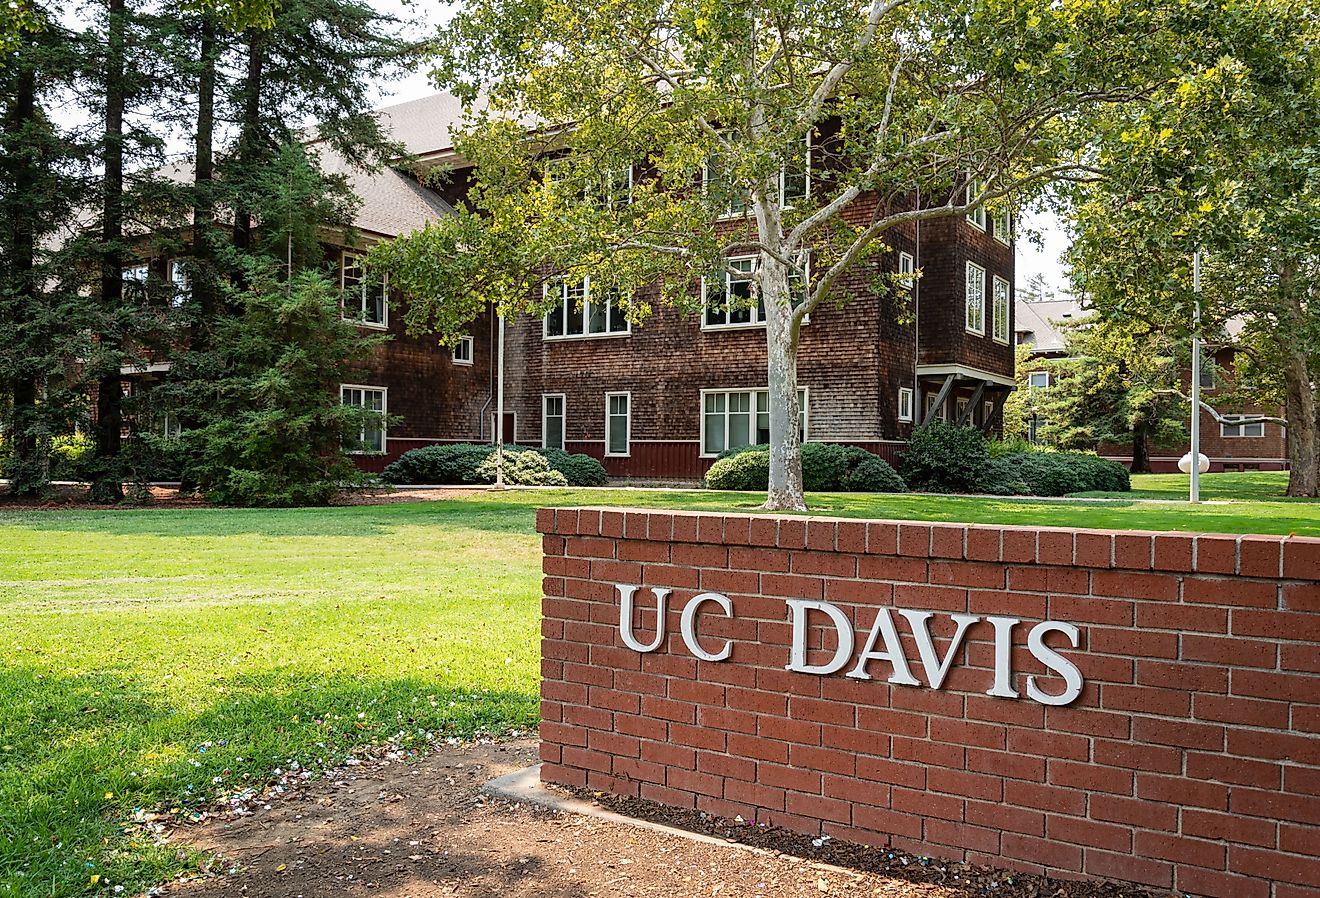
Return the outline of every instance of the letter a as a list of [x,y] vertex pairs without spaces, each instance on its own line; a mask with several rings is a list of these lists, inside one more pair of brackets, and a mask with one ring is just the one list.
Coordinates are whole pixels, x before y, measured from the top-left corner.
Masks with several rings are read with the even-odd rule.
[[[856,666],[847,676],[854,678],[868,680],[873,678],[866,670],[867,664],[873,660],[888,661],[894,669],[887,682],[894,684],[912,686],[921,686],[920,682],[912,676],[897,632],[888,608],[881,607],[878,611],[877,616]],[[883,652],[875,651],[876,640],[883,637],[886,648]]]
[[665,638],[665,623],[667,599],[671,591],[667,588],[653,588],[657,603],[656,616],[655,638],[649,645],[641,643],[633,634],[633,611],[634,597],[637,587],[615,584],[620,596],[620,617],[619,628],[622,639],[628,647],[639,653],[647,653],[656,650]]

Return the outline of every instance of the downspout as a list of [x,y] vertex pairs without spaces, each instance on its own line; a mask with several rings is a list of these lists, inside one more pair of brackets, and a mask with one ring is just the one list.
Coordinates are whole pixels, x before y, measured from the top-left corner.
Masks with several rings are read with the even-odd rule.
[[[913,284],[914,326],[913,366],[911,423],[914,428],[921,423],[924,412],[924,398],[920,393],[918,372],[919,364],[920,316],[920,277],[916,277]],[[919,218],[915,223],[914,270],[919,273],[921,266],[921,222]],[[918,186],[916,194],[916,208],[920,209],[921,200],[920,187]]]
[[[485,441],[485,425],[487,418],[487,412],[494,398],[495,364],[495,354],[490,355],[490,366],[488,384],[488,396],[479,413],[479,440]],[[489,341],[490,346],[495,346],[494,321],[492,317],[490,326]]]

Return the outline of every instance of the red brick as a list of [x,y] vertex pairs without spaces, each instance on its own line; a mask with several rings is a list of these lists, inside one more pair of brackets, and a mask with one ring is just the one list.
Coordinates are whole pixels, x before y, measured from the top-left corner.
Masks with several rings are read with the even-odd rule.
[[780,517],[779,524],[778,547],[783,550],[791,550],[805,548],[806,544],[807,521],[800,518]]
[[716,797],[723,797],[723,782],[719,777],[691,770],[670,767],[666,773],[666,786],[686,792],[701,794]]
[[1286,539],[1283,544],[1283,576],[1289,579],[1320,581],[1320,539],[1294,536]]
[[965,765],[968,770],[992,774],[1008,778],[1043,783],[1046,775],[1046,758],[1018,753],[995,752],[972,748],[966,751]]
[[1087,596],[1069,596],[1051,595],[1049,601],[1051,619],[1080,623],[1094,623],[1128,627],[1132,626],[1134,603],[1127,600],[1094,598]]
[[543,763],[540,768],[540,781],[570,787],[578,787],[585,786],[587,778],[584,770],[564,766],[559,764]]
[[842,553],[861,554],[866,552],[867,526],[865,522],[859,521],[839,521],[837,525],[836,538],[837,550]]
[[825,576],[839,578],[851,578],[856,576],[857,568],[856,556],[826,552],[799,551],[792,553],[791,568],[794,573]]
[[1042,565],[1054,565],[1069,566],[1073,563],[1074,551],[1074,535],[1072,531],[1062,530],[1041,529],[1038,535],[1037,550],[1037,562]]
[[1237,538],[1229,536],[1199,535],[1196,539],[1195,551],[1196,571],[1204,573],[1236,574],[1237,561]]
[[[854,809],[854,825],[889,836],[905,836],[909,838],[918,838],[922,832],[923,818],[920,814],[903,813],[881,808],[860,806]],[[886,844],[891,840],[885,839]]]
[[965,818],[969,824],[992,827],[1021,834],[1043,837],[1045,830],[1045,814],[1035,810],[1015,807],[1001,802],[985,802],[969,800],[965,803]]
[[909,557],[927,558],[931,556],[931,529],[930,525],[902,523],[898,528],[898,554]]
[[695,796],[688,792],[652,783],[643,783],[640,787],[640,796],[645,799],[678,808],[695,808]]
[[1005,780],[1005,803],[1010,806],[1023,807],[1076,816],[1084,816],[1088,797],[1084,792],[1060,788],[1056,786],[1013,780]]
[[[1320,767],[1320,738],[1305,732],[1282,733],[1230,728],[1228,732],[1228,751],[1232,754],[1249,757],[1273,759]],[[1295,729],[1302,730],[1302,726],[1296,726],[1298,710],[1294,710]]]
[[1254,877],[1245,877],[1218,871],[1205,870],[1183,865],[1177,869],[1176,887],[1179,892],[1192,895],[1225,895],[1234,898],[1269,898],[1271,891],[1270,882]]
[[1281,821],[1320,825],[1320,799],[1309,795],[1287,794],[1272,790],[1260,790],[1242,787],[1232,789],[1229,810],[1236,813],[1269,818]]
[[1096,568],[1108,568],[1112,566],[1113,550],[1113,536],[1109,533],[1085,531],[1079,531],[1075,534],[1074,545],[1074,564],[1079,567]]
[[1225,727],[1217,725],[1191,723],[1183,720],[1173,721],[1147,717],[1138,717],[1133,720],[1132,738],[1135,742],[1155,746],[1177,746],[1208,751],[1222,751],[1225,744]]
[[1278,647],[1273,641],[1246,639],[1239,637],[1225,637],[1187,633],[1181,637],[1181,655],[1183,661],[1206,661],[1231,666],[1276,667],[1278,658]]
[[1132,830],[1125,826],[1073,817],[1051,815],[1046,818],[1046,836],[1051,839],[1065,843],[1126,853],[1131,852],[1132,838]]
[[1176,832],[1179,826],[1179,809],[1173,805],[1119,796],[1091,795],[1088,804],[1088,813],[1091,819],[1123,824],[1144,829]]
[[1228,693],[1228,670],[1222,667],[1199,664],[1189,664],[1145,659],[1137,661],[1136,682],[1140,685],[1154,686],[1164,689],[1186,690],[1201,693]]
[[950,846],[956,849],[967,849],[991,853],[995,853],[999,850],[1000,834],[996,828],[980,827],[962,823],[932,819],[927,822],[925,833],[926,839],[937,844]]
[[1059,843],[1054,841],[1013,833],[1003,833],[1001,840],[1001,851],[1005,856],[1040,864],[1053,870],[1082,871],[1082,849],[1078,847]]
[[[752,545],[772,547],[777,544],[778,536],[778,520],[774,518],[757,516],[751,520],[749,526],[749,541]],[[774,553],[782,556],[787,554],[775,549]]]
[[899,812],[916,813],[929,818],[936,818],[958,822],[963,821],[963,801],[959,798],[921,791],[916,791],[894,786],[891,802],[892,809]]
[[1096,571],[1091,578],[1092,587],[1091,591],[1095,595],[1169,602],[1178,600],[1178,580],[1165,574],[1128,571]]
[[1314,887],[1320,880],[1320,859],[1295,855],[1287,855],[1274,851],[1235,845],[1229,848],[1228,868],[1231,872],[1262,877],[1275,882],[1287,882]]
[[1154,533],[1133,533],[1117,533],[1114,538],[1114,567],[1136,570],[1152,570]]
[[1266,699],[1299,702],[1313,702],[1317,700],[1316,683],[1315,677],[1303,674],[1291,674],[1235,668],[1232,672],[1231,691],[1233,695],[1251,696]]
[[1205,839],[1244,843],[1264,847],[1274,848],[1279,838],[1278,824],[1267,820],[1188,808],[1182,811],[1181,832],[1186,835]]
[[1230,757],[1215,753],[1188,752],[1186,759],[1186,776],[1196,780],[1221,782],[1265,788],[1278,788],[1281,781],[1281,770],[1278,764],[1258,760]]
[[813,518],[807,522],[807,537],[806,544],[808,548],[820,551],[833,552],[836,548],[837,522],[832,520],[817,518]]
[[898,550],[898,525],[890,522],[868,522],[866,526],[867,542],[866,550],[868,554],[896,555]]
[[1168,888],[1172,885],[1173,865],[1166,862],[1125,854],[1121,854],[1089,849],[1086,853],[1086,872],[1093,876],[1139,883],[1159,888]]
[[1102,767],[1087,763],[1054,759],[1047,762],[1047,776],[1050,784],[1082,790],[1124,795],[1131,795],[1133,791],[1133,771]]
[[997,776],[960,770],[953,770],[941,767],[930,767],[927,772],[927,790],[969,799],[977,799],[987,801],[998,801],[1002,799],[1003,791],[1003,780]]
[[927,768],[923,765],[866,756],[859,756],[856,760],[856,775],[861,778],[914,789],[925,789]]
[[1296,584],[1283,584],[1282,589],[1282,607],[1290,611],[1320,612],[1320,584],[1312,583],[1300,583]]
[[984,527],[972,526],[967,529],[966,536],[965,557],[970,560],[996,562],[1000,560],[1001,529],[996,527]]
[[1197,605],[1220,605],[1276,609],[1278,603],[1278,586],[1276,582],[1262,580],[1202,578],[1187,578],[1183,585],[1183,601]]
[[1236,696],[1206,695],[1195,695],[1194,700],[1194,716],[1199,719],[1241,724],[1258,727],[1287,728],[1291,709],[1286,702],[1272,702]]
[[759,809],[770,810],[783,810],[785,805],[785,791],[766,784],[733,780],[725,782],[725,797],[729,800],[746,804]]
[[1161,535],[1154,537],[1154,569],[1175,572],[1190,572],[1192,568],[1194,537],[1177,534]]
[[[1320,857],[1320,838],[1315,827],[1292,824],[1283,824],[1278,831],[1278,846],[1280,850],[1316,857]],[[1264,841],[1254,843],[1267,847],[1273,847],[1273,843]],[[1250,841],[1244,838],[1239,841]]]
[[1239,558],[1238,573],[1245,577],[1263,577],[1276,578],[1281,575],[1282,540],[1278,536],[1246,535],[1239,539]]
[[1161,604],[1155,605],[1142,603],[1136,606],[1136,626],[1140,629],[1161,629],[1181,632],[1192,631],[1211,633],[1221,635],[1227,633],[1228,621],[1228,609],[1182,604]]

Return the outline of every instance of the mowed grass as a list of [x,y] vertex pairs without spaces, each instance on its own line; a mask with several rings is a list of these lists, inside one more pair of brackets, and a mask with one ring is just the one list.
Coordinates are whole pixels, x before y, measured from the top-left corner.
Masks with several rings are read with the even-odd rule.
[[[392,740],[416,748],[432,738],[529,728],[536,724],[540,555],[532,514],[536,506],[582,504],[752,511],[761,499],[751,494],[598,490],[483,492],[446,502],[303,510],[166,509],[0,513],[0,896],[79,896],[123,885],[127,894],[165,879],[189,863],[128,824],[135,809],[196,809],[237,788],[269,781],[276,769],[318,768],[341,759],[354,745]],[[1286,479],[1275,475],[1208,475],[1203,494],[1215,500],[1196,508],[1167,501],[1049,501],[919,496],[816,495],[813,513],[905,519],[1320,535],[1320,503],[1278,499]],[[1187,479],[1136,479],[1142,495],[1174,499]]]

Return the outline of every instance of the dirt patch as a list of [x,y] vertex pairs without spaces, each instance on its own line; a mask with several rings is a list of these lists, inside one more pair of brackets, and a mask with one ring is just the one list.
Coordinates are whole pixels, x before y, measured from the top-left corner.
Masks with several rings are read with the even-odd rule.
[[[344,768],[257,806],[253,815],[212,821],[176,832],[173,843],[189,843],[219,857],[218,873],[167,887],[160,893],[183,898],[242,896],[249,898],[321,898],[338,895],[425,898],[436,896],[553,896],[559,898],[626,896],[809,898],[870,895],[874,898],[969,898],[973,896],[1080,896],[1114,898],[1139,895],[1138,891],[1076,883],[1054,883],[992,871],[980,884],[951,879],[960,874],[947,867],[904,877],[865,867],[843,870],[824,867],[818,861],[853,862],[848,851],[875,852],[829,843],[817,850],[809,840],[776,831],[753,833],[766,852],[753,852],[484,796],[479,790],[485,781],[536,762],[534,740],[493,744],[443,746],[416,763],[379,759]],[[701,821],[695,824],[730,841],[750,828],[726,821]],[[783,851],[805,847],[797,856]]]

